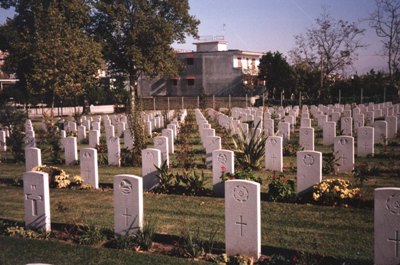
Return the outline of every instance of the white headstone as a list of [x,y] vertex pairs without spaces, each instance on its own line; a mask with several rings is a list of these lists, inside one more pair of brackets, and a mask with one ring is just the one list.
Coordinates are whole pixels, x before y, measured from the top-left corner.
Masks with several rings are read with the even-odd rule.
[[24,173],[23,177],[24,203],[24,213],[25,226],[28,227],[39,229],[46,231],[51,231],[50,208],[49,181],[48,174],[43,172],[36,172],[30,171]]
[[298,151],[297,154],[297,193],[301,193],[306,191],[316,184],[320,183],[322,180],[322,153],[315,151]]
[[170,154],[174,153],[174,141],[173,130],[171,129],[163,129],[162,132],[162,136],[166,136],[168,139],[168,144],[169,152]]
[[373,127],[369,127],[365,126],[367,127],[359,127],[357,131],[357,155],[360,157],[365,157],[369,155],[373,155],[374,153],[374,129]]
[[42,165],[41,154],[41,150],[38,148],[32,147],[28,147],[30,148],[25,148],[25,170],[26,172],[31,171],[34,167]]
[[6,140],[6,131],[2,130],[0,130],[0,151],[4,151],[3,152],[7,151]]
[[93,130],[89,131],[89,147],[94,148],[98,145],[100,144],[100,131],[96,130]]
[[160,167],[161,165],[161,154],[160,150],[152,148],[142,149],[142,171],[143,183],[143,187],[145,191],[150,190],[156,187],[159,183],[157,176],[158,173],[156,167]]
[[326,122],[324,123],[323,132],[323,145],[331,145],[334,143],[334,139],[336,136],[336,123],[334,122]]
[[101,127],[100,122],[96,122],[98,121],[92,123],[92,130],[95,130],[100,131],[101,129]]
[[78,127],[78,143],[80,143],[86,139],[86,127],[82,125],[81,125],[79,126]]
[[390,139],[397,137],[397,125],[398,121],[396,116],[387,116],[385,119],[387,123],[387,138]]
[[269,136],[266,141],[265,144],[265,168],[268,170],[272,170],[280,172],[284,171],[283,170],[283,138],[280,136]]
[[67,137],[62,141],[64,141],[65,163],[67,165],[69,165],[77,161],[78,159],[78,154],[77,141],[76,137]]
[[93,188],[97,189],[99,188],[99,184],[98,165],[97,150],[93,148],[85,148],[81,150],[80,151],[80,172],[81,176],[85,183],[90,184]]
[[265,135],[266,137],[270,136],[274,136],[274,120],[270,119],[265,119],[264,122],[264,129]]
[[342,135],[352,136],[352,129],[353,121],[351,117],[345,117],[341,118],[341,127]]
[[122,137],[124,132],[126,128],[126,124],[124,122],[120,122],[118,123],[117,124],[117,135],[118,137]]
[[205,142],[204,147],[205,145],[206,153],[206,166],[207,168],[211,168],[212,166],[212,153],[213,151],[221,149],[221,137],[217,136],[210,136],[204,138]]
[[260,184],[258,183],[246,180],[229,180],[225,182],[225,248],[227,255],[231,256],[240,255],[252,257],[256,260],[261,256],[261,214],[260,207]]
[[354,138],[350,136],[337,136],[334,140],[334,147],[335,159],[337,162],[337,164],[335,164],[335,171],[339,173],[351,173],[354,167]]
[[223,196],[224,192],[224,182],[222,182],[221,177],[223,173],[229,173],[234,174],[234,152],[229,150],[219,149],[221,150],[214,150],[212,153],[212,166],[213,188],[213,192],[218,196]]
[[115,175],[113,181],[113,190],[114,212],[114,233],[121,236],[128,236],[137,233],[143,226],[143,182],[142,178],[134,175]]
[[279,135],[282,136],[283,140],[283,142],[286,142],[290,140],[290,123],[286,122],[280,122],[278,126],[278,129],[280,133]]
[[108,165],[120,166],[121,162],[121,158],[120,141],[119,137],[115,136],[113,137],[111,137],[107,138],[107,145],[108,161]]
[[299,144],[303,149],[304,150],[314,151],[314,128],[301,127],[299,130]]
[[105,130],[106,136],[107,139],[111,137],[114,137],[115,135],[115,130],[113,125],[108,125],[110,126],[105,126]]
[[155,137],[154,138],[154,148],[160,150],[161,154],[161,163],[164,163],[165,160],[168,167],[169,166],[169,162],[168,143],[168,137],[164,136],[157,136]]
[[376,188],[374,194],[374,264],[379,265],[395,265],[400,264],[400,188],[394,187],[387,187],[385,188]]
[[387,138],[387,122],[385,121],[379,120],[374,122],[374,143],[377,144],[386,144]]

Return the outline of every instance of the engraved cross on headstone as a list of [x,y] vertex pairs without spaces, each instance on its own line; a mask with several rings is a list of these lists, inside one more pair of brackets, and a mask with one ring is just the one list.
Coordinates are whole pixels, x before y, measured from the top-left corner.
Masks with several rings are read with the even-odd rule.
[[37,214],[37,201],[42,200],[42,196],[38,195],[30,194],[26,194],[26,198],[27,200],[31,200],[32,204],[32,214],[33,216],[37,216],[38,212]]
[[394,242],[395,244],[395,253],[396,257],[399,257],[399,253],[400,241],[398,230],[396,230],[395,233],[395,238],[393,239],[394,238],[389,238],[388,241],[390,242]]
[[272,159],[272,163],[275,164],[275,161],[277,157],[276,158],[275,154],[272,154],[271,159]]
[[235,222],[236,225],[240,225],[240,235],[243,236],[243,225],[245,225],[246,227],[247,223],[244,223],[242,220],[242,215],[240,216],[240,220],[239,222]]
[[129,217],[133,216],[129,214],[128,215],[128,210],[129,209],[125,208],[125,212],[121,215],[125,217],[125,226],[128,226],[128,221]]

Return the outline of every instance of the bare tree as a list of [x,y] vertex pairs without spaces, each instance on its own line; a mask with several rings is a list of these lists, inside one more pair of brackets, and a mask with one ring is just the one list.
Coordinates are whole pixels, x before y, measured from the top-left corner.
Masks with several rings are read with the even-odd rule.
[[393,82],[393,73],[398,72],[399,70],[400,48],[400,0],[376,0],[376,10],[369,16],[370,25],[375,31],[378,37],[380,37],[383,44],[383,51],[385,56],[387,56],[387,60],[389,75],[391,82]]
[[325,12],[315,20],[315,26],[306,30],[305,34],[295,35],[296,47],[290,51],[290,55],[291,59],[294,64],[306,64],[310,66],[313,71],[317,71],[321,73],[321,87],[324,87],[325,81],[327,76],[340,73],[348,66],[352,65],[353,61],[358,57],[357,51],[361,48],[365,46],[361,41],[361,37],[365,30],[358,27],[356,23],[342,20],[335,21],[330,15]]

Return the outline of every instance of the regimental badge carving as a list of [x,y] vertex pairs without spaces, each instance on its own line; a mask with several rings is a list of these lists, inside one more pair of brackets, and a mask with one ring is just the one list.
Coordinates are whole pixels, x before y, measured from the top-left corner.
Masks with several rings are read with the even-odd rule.
[[147,151],[145,155],[145,158],[153,160],[154,158],[154,154],[152,152],[148,151]]
[[363,130],[363,133],[366,137],[368,134],[368,130]]
[[313,156],[309,154],[305,154],[307,155],[304,155],[303,159],[303,163],[308,166],[310,166],[314,164],[315,160]]
[[339,141],[340,144],[342,145],[346,145],[348,143],[348,139],[344,138],[341,138]]
[[120,183],[119,188],[120,188],[122,193],[126,195],[131,193],[132,189],[132,185],[130,181],[126,179],[123,179]]
[[389,196],[387,200],[386,201],[386,207],[389,211],[391,214],[396,215],[400,215],[400,195],[396,195],[392,194],[394,195]]
[[157,146],[163,146],[164,145],[164,141],[161,139],[156,139],[155,144]]
[[87,152],[84,152],[83,154],[83,158],[88,159],[86,158],[91,158],[91,153]]
[[247,201],[248,197],[249,197],[249,193],[246,187],[244,186],[239,185],[235,187],[233,192],[233,196],[236,201],[242,203],[246,201]]
[[221,164],[225,165],[227,161],[227,158],[225,154],[219,153],[217,156],[217,161]]
[[270,142],[272,145],[276,145],[277,144],[277,140],[273,138],[271,140],[270,138]]

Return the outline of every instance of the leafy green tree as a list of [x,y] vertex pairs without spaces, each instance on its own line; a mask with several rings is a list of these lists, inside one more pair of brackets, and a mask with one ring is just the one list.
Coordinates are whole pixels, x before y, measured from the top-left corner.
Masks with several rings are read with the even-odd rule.
[[90,22],[89,7],[84,1],[78,0],[65,1],[47,0],[36,1],[30,0],[9,1],[5,0],[0,0],[1,7],[15,6],[16,14],[12,23],[16,33],[8,42],[10,55],[6,62],[6,69],[15,72],[20,81],[20,86],[28,88],[30,92],[41,95],[49,99],[49,103],[53,109],[56,97],[65,98],[76,97],[83,94],[84,90],[97,82],[96,74],[102,66],[101,46],[92,39],[85,31]]
[[289,92],[291,87],[293,87],[293,72],[291,67],[286,60],[286,59],[280,52],[276,51],[277,52],[268,52],[260,58],[259,71],[259,79],[266,81],[266,86],[268,93],[274,97],[274,98],[278,98],[282,90]]
[[189,5],[187,0],[166,0],[162,1],[148,0],[98,0],[93,2],[95,8],[93,13],[94,25],[93,29],[98,39],[103,45],[103,52],[108,64],[109,70],[117,74],[121,74],[129,78],[130,84],[130,107],[132,110],[137,96],[137,89],[136,84],[140,75],[144,74],[151,77],[159,75],[167,76],[171,76],[177,73],[178,65],[176,57],[171,45],[174,41],[181,42],[185,41],[185,35],[190,35],[197,36],[197,28],[199,21],[189,14]]

